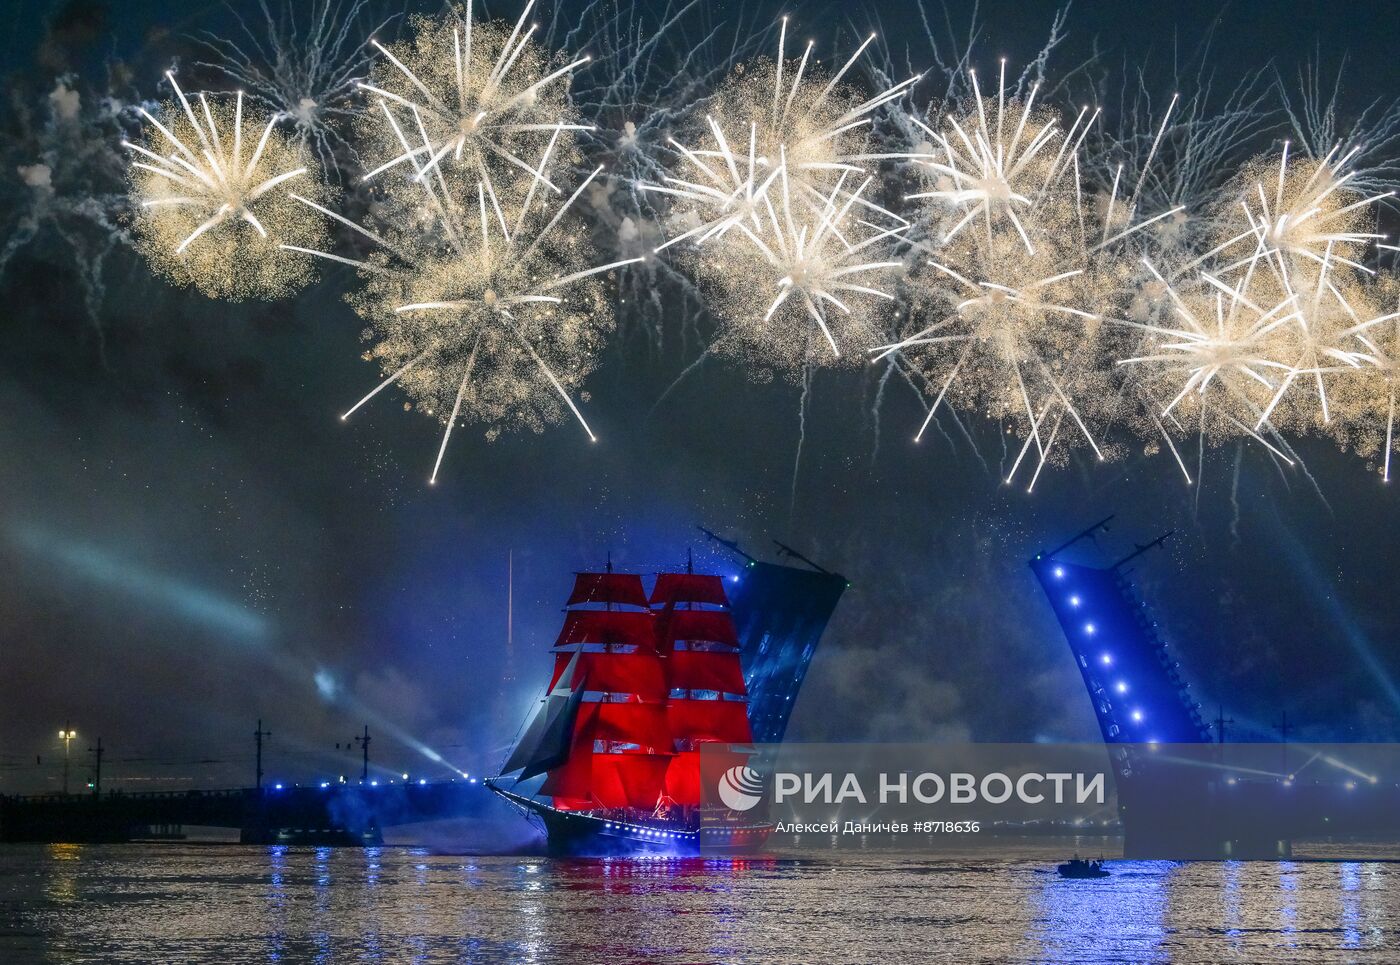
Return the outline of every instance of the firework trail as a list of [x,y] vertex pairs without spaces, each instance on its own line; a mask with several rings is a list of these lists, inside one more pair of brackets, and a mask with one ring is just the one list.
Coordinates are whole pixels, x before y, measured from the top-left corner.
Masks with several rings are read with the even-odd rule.
[[1316,62],[1307,64],[1298,69],[1296,87],[1287,82],[1280,71],[1275,71],[1277,97],[1291,133],[1306,156],[1318,159],[1333,151],[1348,158],[1352,189],[1369,194],[1385,193],[1400,182],[1400,162],[1397,157],[1400,146],[1400,99],[1387,100],[1382,96],[1377,96],[1343,123],[1340,104],[1346,61],[1345,56],[1329,84],[1324,80],[1322,65]]
[[[579,177],[601,162],[606,167],[584,199],[593,242],[613,260],[648,255],[665,241],[657,202],[664,199],[646,192],[646,185],[659,182],[682,160],[672,145],[672,134],[714,101],[715,90],[736,64],[751,57],[761,48],[770,30],[757,26],[743,7],[717,15],[714,8],[697,0],[671,0],[660,9],[616,0],[591,0],[580,14],[566,16],[558,6],[546,36],[549,47],[590,52],[590,69],[574,74],[569,96],[576,116],[589,127],[577,133],[581,156],[574,167]],[[689,276],[664,258],[647,258],[619,272],[619,346],[647,356],[673,355],[688,360],[701,347],[692,364],[708,358],[704,298]]]
[[262,22],[252,22],[230,3],[225,5],[239,27],[233,38],[208,31],[194,39],[209,59],[197,61],[194,66],[213,71],[270,111],[287,117],[302,142],[310,145],[323,171],[338,180],[342,161],[353,159],[353,151],[343,129],[359,112],[359,85],[367,78],[374,51],[366,37],[380,35],[398,19],[398,15],[387,16],[375,25],[369,14],[369,0],[316,0],[303,4],[288,0],[274,12],[266,0],[257,0]]
[[125,160],[118,143],[130,125],[131,110],[109,93],[102,96],[80,84],[74,75],[64,75],[41,93],[38,111],[23,96],[31,90],[14,85],[8,95],[14,135],[0,140],[0,163],[9,176],[0,181],[0,215],[3,219],[5,240],[0,246],[0,279],[22,251],[42,248],[49,239],[57,240],[77,271],[87,317],[97,335],[102,338],[103,271],[109,255],[132,242],[123,225],[128,208]]

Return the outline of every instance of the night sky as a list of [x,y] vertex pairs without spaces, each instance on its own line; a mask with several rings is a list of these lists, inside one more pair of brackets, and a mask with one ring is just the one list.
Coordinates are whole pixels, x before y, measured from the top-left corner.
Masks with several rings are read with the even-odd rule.
[[[924,412],[910,389],[891,382],[876,407],[877,372],[817,373],[803,417],[794,383],[755,384],[731,364],[709,361],[656,401],[703,348],[706,326],[665,325],[660,339],[627,322],[591,382],[587,416],[601,440],[594,445],[572,424],[487,442],[479,430],[458,431],[436,487],[425,485],[441,428],[390,398],[343,423],[336,417],[379,379],[361,358],[360,322],[340,297],[350,279],[333,271],[295,300],[231,305],[167,286],[119,243],[104,260],[99,303],[85,305],[80,268],[101,243],[90,225],[77,246],[48,226],[7,260],[0,286],[0,793],[57,788],[58,728],[72,721],[75,760],[99,734],[110,749],[103,780],[136,788],[181,778],[193,786],[250,781],[254,720],[269,728],[268,773],[296,781],[358,771],[357,751],[337,751],[368,722],[377,760],[391,771],[447,775],[417,749],[425,745],[462,770],[494,770],[544,678],[572,571],[613,564],[647,573],[683,565],[689,549],[703,568],[735,573],[735,560],[705,544],[693,526],[702,523],[770,559],[775,536],[853,581],[818,654],[788,731],[791,740],[1095,740],[1097,731],[1070,654],[1024,561],[1111,512],[1118,515],[1096,558],[1107,563],[1167,529],[1176,535],[1133,571],[1210,718],[1222,701],[1241,738],[1265,739],[1283,709],[1304,738],[1400,740],[1400,621],[1394,560],[1400,529],[1400,491],[1327,443],[1299,445],[1309,472],[1279,466],[1258,447],[1209,449],[1201,487],[1186,487],[1167,456],[1047,470],[1033,495],[1000,483],[1010,440],[986,423],[941,421],[917,447],[910,440]],[[99,96],[112,57],[128,63],[144,92],[183,49],[183,33],[227,24],[227,14],[168,3],[81,3],[11,3],[20,25],[1,44],[7,83],[0,225],[13,238],[33,208],[15,169],[27,160],[22,114],[40,115],[59,75],[74,72],[80,96]],[[1218,20],[1212,62],[1222,89],[1272,61],[1287,78],[1319,51],[1329,72],[1349,53],[1341,104],[1350,111],[1400,95],[1393,55],[1400,33],[1391,3],[1260,3],[1233,3]],[[1176,41],[1192,47],[1212,24],[1207,3],[1076,6],[1051,67],[1170,63]],[[1056,5],[1041,1],[984,3],[979,63],[1033,58]],[[878,19],[916,67],[927,63],[915,6],[886,4]],[[817,37],[839,22],[863,33],[877,21],[853,8],[784,8]],[[514,662],[506,665],[506,556],[515,556]],[[778,9],[746,8],[765,25]]]

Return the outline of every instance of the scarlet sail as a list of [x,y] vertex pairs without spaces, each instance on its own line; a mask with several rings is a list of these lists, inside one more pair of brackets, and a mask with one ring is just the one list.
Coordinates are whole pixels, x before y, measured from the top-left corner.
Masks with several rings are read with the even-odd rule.
[[[578,856],[742,854],[761,848],[774,826],[765,807],[730,807],[718,774],[701,776],[700,757],[726,772],[754,755],[754,727],[780,734],[813,648],[839,593],[826,584],[846,586],[842,576],[762,563],[751,558],[744,571],[737,615],[732,615],[724,579],[691,571],[660,574],[647,590],[637,574],[579,573],[566,604],[563,626],[554,643],[550,687],[499,776],[485,781],[488,788],[540,826],[552,854]],[[520,782],[544,774],[542,786],[532,792]],[[751,725],[748,712],[764,704],[757,723]]]
[[561,812],[624,809],[659,814],[676,805],[688,807],[700,804],[699,746],[708,741],[751,743],[747,717],[746,688],[739,660],[739,642],[721,578],[693,573],[660,573],[648,597],[637,574],[579,573],[567,604],[564,625],[554,645],[555,661],[545,705],[512,755],[507,770],[520,769],[521,775],[548,773],[540,792],[553,797],[553,806]]
[[747,715],[746,688],[739,660],[739,643],[723,584],[718,576],[688,573],[659,575],[650,597],[657,616],[658,650],[664,657],[670,690],[667,705],[667,718],[676,751],[666,771],[665,792],[670,802],[687,807],[701,804],[699,749],[706,742],[749,743],[752,737]]

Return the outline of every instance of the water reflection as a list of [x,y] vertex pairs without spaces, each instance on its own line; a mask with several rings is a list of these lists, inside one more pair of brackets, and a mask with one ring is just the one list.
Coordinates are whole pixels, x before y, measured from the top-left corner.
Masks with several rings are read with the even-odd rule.
[[1347,862],[1339,865],[1341,912],[1341,921],[1343,932],[1342,947],[1350,949],[1359,947],[1361,938],[1360,923],[1361,919],[1359,898],[1360,874],[1359,864],[1352,862]]
[[1224,875],[1224,928],[1232,951],[1238,954],[1242,943],[1242,902],[1240,881],[1242,865],[1240,861],[1228,861],[1221,864]]
[[60,844],[47,845],[49,857],[54,867],[54,872],[47,884],[46,892],[50,900],[56,902],[68,902],[76,900],[77,896],[75,873],[77,869],[73,863],[81,859],[84,846],[79,844]]
[[1116,862],[1110,879],[1067,880],[1047,871],[1042,876],[1044,883],[1039,890],[1039,912],[1027,939],[1038,943],[1042,959],[1055,961],[1080,960],[1087,955],[1090,960],[1147,962],[1171,960],[1162,944],[1168,880],[1177,868],[1170,862]]
[[312,868],[314,880],[313,906],[314,912],[314,925],[310,933],[310,938],[315,950],[313,960],[318,965],[323,965],[332,961],[331,955],[332,947],[329,929],[332,894],[331,889],[331,860],[333,849],[326,847],[318,847],[313,851]]
[[991,959],[1007,961],[1347,961],[1380,956],[1400,944],[1400,864],[1111,862],[1112,877],[1096,881],[1063,881],[1046,865],[979,860],[975,863],[841,855],[738,860],[682,859],[572,861],[439,855],[416,849],[250,848],[166,844],[155,846],[11,847],[0,851],[0,962],[319,962],[642,960],[657,962],[804,960],[913,961]]
[[286,880],[288,859],[286,846],[273,846],[267,849],[269,861],[269,886],[265,903],[269,923],[267,959],[274,962],[281,961],[286,950],[287,903]]
[[1296,894],[1298,887],[1296,862],[1278,862],[1280,902],[1280,926],[1286,945],[1291,948],[1296,948],[1297,944],[1298,912],[1296,901]]

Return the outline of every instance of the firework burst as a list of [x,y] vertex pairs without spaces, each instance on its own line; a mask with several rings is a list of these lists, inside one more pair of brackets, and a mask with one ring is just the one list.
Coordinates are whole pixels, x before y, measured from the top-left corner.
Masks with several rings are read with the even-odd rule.
[[1169,317],[1163,324],[1138,326],[1145,335],[1140,354],[1118,361],[1137,378],[1137,387],[1151,406],[1149,417],[1171,447],[1189,482],[1190,477],[1171,439],[1172,431],[1186,432],[1195,427],[1203,441],[1251,436],[1289,463],[1292,459],[1258,430],[1278,438],[1267,418],[1268,407],[1296,368],[1279,356],[1286,334],[1302,323],[1293,297],[1261,305],[1248,295],[1248,276],[1232,286],[1204,272],[1199,283],[1183,295],[1148,264],[1148,268],[1160,280],[1171,306]]
[[[368,324],[366,359],[378,363],[386,378],[341,417],[345,419],[390,385],[396,384],[420,410],[441,421],[445,428],[429,482],[435,482],[454,428],[461,423],[483,423],[491,440],[510,427],[540,431],[571,413],[591,439],[596,439],[573,397],[592,369],[614,322],[604,276],[638,258],[588,268],[593,253],[569,212],[598,173],[597,169],[564,200],[551,206],[543,177],[533,179],[518,207],[504,206],[486,181],[455,191],[433,178],[416,178],[422,196],[388,196],[382,202],[376,231],[325,211],[375,246],[363,260],[323,251],[305,252],[357,267],[367,284],[349,299]],[[536,163],[535,171],[548,170],[553,139]],[[404,144],[420,174],[427,162]]]
[[1393,196],[1393,192],[1365,196],[1349,186],[1354,176],[1346,169],[1358,149],[1342,154],[1339,145],[1320,159],[1290,158],[1287,142],[1278,160],[1263,158],[1250,162],[1222,194],[1221,209],[1215,217],[1225,238],[1204,258],[1234,258],[1217,271],[1222,276],[1249,268],[1260,258],[1272,259],[1285,275],[1312,279],[1342,266],[1369,275],[1370,271],[1360,261],[1370,244],[1382,237],[1374,232],[1375,204]]
[[[1125,253],[1136,250],[1142,229],[1175,215],[1177,208],[1140,220],[1138,190],[1126,192],[1121,165],[1111,180],[1111,188],[1087,204],[1081,178],[1081,148],[1097,115],[1083,108],[1067,127],[1058,111],[1036,104],[1037,84],[1022,98],[1008,94],[1003,61],[995,97],[984,97],[974,73],[970,77],[972,104],[946,114],[941,130],[910,117],[926,139],[913,156],[928,186],[907,196],[922,205],[916,219],[922,239],[913,247],[920,263],[910,277],[910,331],[899,341],[879,347],[874,358],[908,362],[934,397],[916,438],[917,442],[944,402],[1022,426],[1023,444],[1005,479],[1011,482],[1034,449],[1031,489],[1047,463],[1064,459],[1068,441],[1078,438],[1102,461],[1113,452],[1101,439],[1102,426],[1115,417],[1118,397],[1102,365],[1102,327],[1131,277]],[[1144,165],[1150,165],[1170,114],[1168,109]]]
[[[472,187],[478,182],[489,185],[498,196],[516,199],[542,178],[551,191],[559,191],[546,174],[526,161],[550,145],[557,161],[563,150],[557,135],[586,128],[572,121],[567,92],[570,73],[590,60],[585,56],[558,65],[532,40],[537,26],[525,26],[533,5],[531,0],[514,26],[499,22],[473,22],[470,1],[459,15],[455,10],[436,18],[416,16],[410,20],[408,38],[390,47],[371,42],[384,59],[374,66],[370,79],[361,85],[390,119],[387,126],[370,111],[361,119],[358,134],[368,156],[380,159],[364,180],[372,180],[389,171],[407,173],[416,180],[435,178],[444,189],[450,179]],[[405,147],[400,131],[410,132],[412,147]]]
[[268,299],[286,296],[309,281],[314,273],[312,261],[297,250],[324,244],[327,234],[323,217],[295,199],[299,196],[323,204],[330,195],[300,147],[277,127],[280,117],[267,115],[246,103],[241,92],[231,98],[196,95],[193,104],[170,74],[166,74],[178,101],[163,108],[164,122],[143,108],[140,112],[149,126],[144,143],[122,142],[131,153],[130,182],[138,244],[152,266],[177,284],[190,284],[212,297],[236,300],[247,297]]
[[[363,39],[362,30],[368,26],[368,0],[288,0],[274,13],[267,0],[259,0],[262,22],[256,25],[230,4],[229,11],[236,21],[242,36],[224,36],[207,32],[196,39],[212,59],[196,64],[221,74],[267,108],[288,118],[299,139],[311,147],[327,176],[339,177],[338,155],[350,153],[342,128],[358,113],[359,84],[367,77],[374,51]],[[376,33],[397,19],[397,15],[377,24]]]
[[796,373],[809,363],[823,365],[859,361],[862,352],[880,340],[884,318],[892,304],[895,272],[903,263],[890,254],[907,221],[872,200],[871,181],[864,166],[884,156],[866,150],[872,114],[917,81],[917,76],[865,99],[844,81],[874,37],[870,38],[832,75],[815,65],[810,42],[796,60],[786,58],[787,20],[780,29],[777,61],[760,60],[740,65],[720,87],[691,147],[673,139],[679,170],[642,190],[673,199],[668,219],[671,236],[657,251],[683,245],[681,257],[699,282],[722,326],[715,347],[754,363]]
[[1133,389],[1145,402],[1150,425],[1166,440],[1189,482],[1190,478],[1171,435],[1195,431],[1201,446],[1241,437],[1253,438],[1290,465],[1297,461],[1282,432],[1323,432],[1356,443],[1372,455],[1382,447],[1359,441],[1354,424],[1373,415],[1377,400],[1366,393],[1376,389],[1389,402],[1384,380],[1388,357],[1381,345],[1366,341],[1367,333],[1381,335],[1393,316],[1380,310],[1371,270],[1363,262],[1373,241],[1374,205],[1387,195],[1366,196],[1350,189],[1346,156],[1334,151],[1320,159],[1290,158],[1286,144],[1280,156],[1249,161],[1212,213],[1218,241],[1210,250],[1169,272],[1147,265],[1168,309],[1151,324],[1129,321],[1144,337],[1131,357],[1119,361],[1135,375]]

